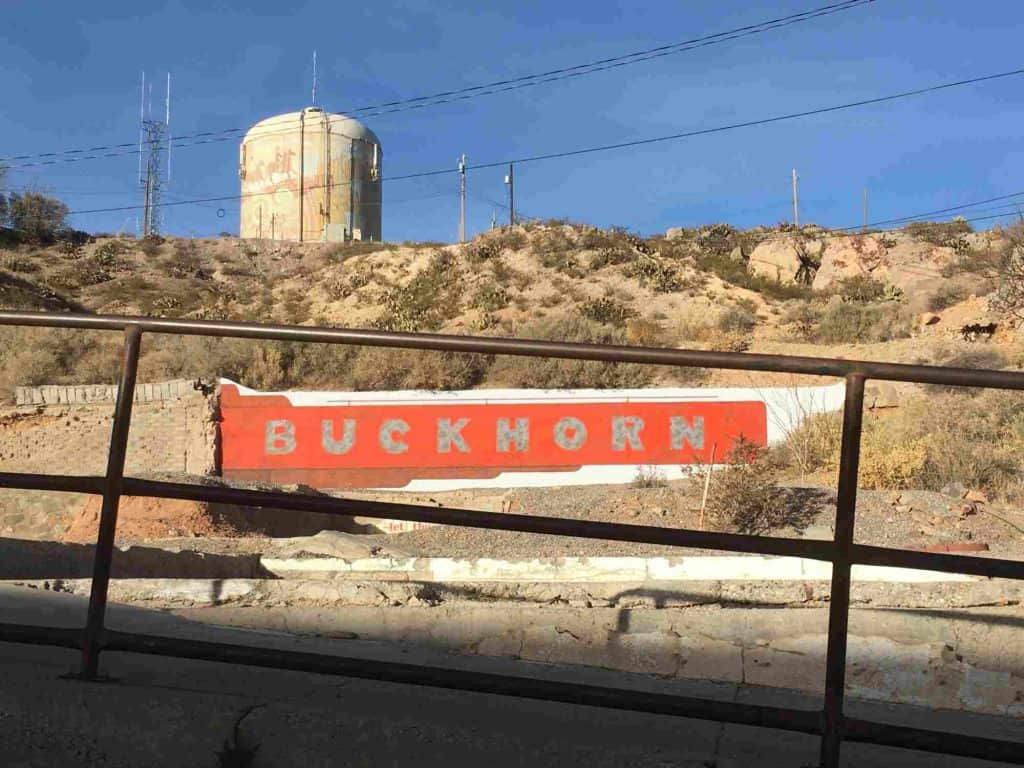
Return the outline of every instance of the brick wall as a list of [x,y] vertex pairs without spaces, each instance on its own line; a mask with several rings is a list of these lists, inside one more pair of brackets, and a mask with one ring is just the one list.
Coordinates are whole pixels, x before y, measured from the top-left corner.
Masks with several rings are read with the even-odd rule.
[[[100,475],[105,472],[116,386],[76,386],[20,387],[16,394],[18,405],[0,409],[0,471]],[[136,394],[129,437],[126,473],[168,472],[207,475],[218,471],[217,411],[215,398],[194,389],[191,382],[167,382],[140,385]],[[33,537],[46,535],[46,529],[60,528],[70,511],[81,506],[82,499],[70,494],[44,494],[0,489],[0,535],[21,532]]]

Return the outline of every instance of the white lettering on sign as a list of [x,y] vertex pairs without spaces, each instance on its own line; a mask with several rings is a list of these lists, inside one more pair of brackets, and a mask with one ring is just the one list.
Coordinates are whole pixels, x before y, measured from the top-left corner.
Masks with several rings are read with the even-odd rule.
[[289,454],[295,450],[296,444],[294,424],[287,420],[271,420],[266,423],[265,440],[265,453],[269,455],[276,455]]
[[407,452],[409,448],[408,444],[396,438],[394,434],[404,434],[408,433],[410,429],[408,424],[404,420],[398,419],[390,419],[384,421],[381,426],[379,432],[379,442],[382,449],[388,453],[393,454],[401,454]]
[[672,416],[670,422],[671,446],[672,450],[682,450],[687,442],[695,449],[700,450],[704,448],[704,420],[702,416],[695,416],[692,425],[688,424],[684,416]]
[[643,446],[638,433],[644,429],[644,422],[642,418],[617,416],[612,418],[612,448],[616,451],[624,451],[628,442],[630,450],[643,450]]
[[469,424],[470,418],[460,418],[453,423],[451,419],[439,418],[437,422],[437,453],[450,453],[453,444],[460,453],[469,453],[469,448],[460,431]]
[[517,452],[526,452],[529,448],[529,418],[516,418],[514,430],[510,425],[509,419],[501,418],[497,420],[496,450],[500,452],[511,452],[513,444]]
[[356,423],[354,419],[345,419],[343,423],[343,430],[341,439],[334,438],[333,420],[322,420],[322,447],[326,452],[337,455],[341,455],[349,452],[355,444],[356,430]]
[[554,440],[559,447],[565,450],[575,451],[582,448],[587,438],[587,430],[582,421],[573,417],[567,417],[559,420],[554,427]]
[[[514,418],[497,418],[495,424],[495,448],[498,453],[527,452],[531,449],[530,418]],[[320,424],[320,443],[324,452],[334,455],[349,454],[357,444],[357,419],[342,419],[340,437],[334,419],[321,419]],[[647,425],[644,418],[637,416],[612,416],[611,421],[611,449],[616,452],[647,450],[641,437]],[[705,420],[696,414],[690,422],[684,416],[671,416],[669,420],[670,448],[676,451],[690,449],[703,450],[705,443]],[[440,454],[472,452],[463,430],[471,424],[471,418],[440,418],[436,420],[436,451]],[[297,449],[298,437],[294,422],[287,420],[268,420],[265,424],[265,455],[288,455]],[[588,428],[584,421],[575,417],[563,417],[554,424],[552,437],[556,446],[564,451],[579,451],[587,444]],[[405,438],[413,430],[404,419],[387,419],[381,422],[378,433],[378,443],[382,450],[391,455],[404,454],[411,449]]]

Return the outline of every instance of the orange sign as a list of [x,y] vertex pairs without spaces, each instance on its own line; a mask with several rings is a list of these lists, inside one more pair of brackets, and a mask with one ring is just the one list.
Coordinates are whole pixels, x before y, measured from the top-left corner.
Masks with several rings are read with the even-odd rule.
[[224,384],[221,393],[222,471],[228,477],[304,483],[317,487],[392,487],[404,485],[413,478],[490,478],[504,472],[572,471],[582,467],[617,465],[683,465],[710,462],[712,445],[719,457],[725,455],[740,436],[761,446],[767,443],[766,409],[763,402],[637,401],[574,402],[557,400],[466,402],[451,399],[426,401],[296,405],[284,395],[241,395],[233,385]]

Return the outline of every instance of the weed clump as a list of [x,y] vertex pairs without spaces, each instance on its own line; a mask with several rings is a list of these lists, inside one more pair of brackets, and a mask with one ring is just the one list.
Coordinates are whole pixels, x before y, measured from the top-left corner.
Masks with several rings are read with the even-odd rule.
[[601,323],[605,323],[617,326],[623,325],[627,319],[635,316],[635,311],[621,302],[609,297],[602,297],[585,301],[579,307],[580,313],[589,320]]
[[747,534],[765,534],[791,523],[785,495],[777,483],[780,472],[778,463],[767,450],[741,437],[726,456],[727,468],[712,475],[706,508],[709,520],[716,529]]
[[405,286],[388,291],[383,298],[384,312],[377,322],[377,327],[386,330],[402,331],[425,330],[437,330],[448,319],[455,316],[460,311],[462,298],[461,272],[454,257],[449,252],[439,251],[431,259],[428,265]]

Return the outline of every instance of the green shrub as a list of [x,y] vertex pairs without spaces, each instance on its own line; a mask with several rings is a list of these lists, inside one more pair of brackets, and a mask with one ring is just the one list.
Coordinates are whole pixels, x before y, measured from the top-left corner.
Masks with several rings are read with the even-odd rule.
[[172,253],[161,262],[161,266],[170,277],[181,279],[202,276],[202,266],[198,248],[192,239],[175,241]]
[[509,297],[505,288],[495,283],[489,283],[481,288],[476,295],[475,300],[475,305],[487,312],[493,312],[504,308],[509,303]]
[[378,327],[387,330],[436,330],[448,319],[458,314],[461,309],[463,287],[460,280],[461,272],[454,257],[446,251],[438,251],[431,259],[428,265],[405,286],[388,291],[383,298],[384,312],[377,322]]
[[620,326],[628,319],[635,316],[635,311],[621,302],[609,297],[602,297],[588,300],[580,304],[579,311],[585,318],[597,322]]
[[96,264],[109,267],[117,264],[121,261],[117,258],[127,250],[125,244],[119,240],[110,239],[100,242],[93,251],[91,258]]
[[654,257],[643,257],[631,264],[626,270],[626,275],[636,279],[643,285],[658,293],[668,293],[682,290],[686,286],[676,267]]
[[623,247],[606,247],[601,249],[591,257],[589,265],[590,270],[595,271],[599,270],[607,266],[620,264],[632,261],[635,257],[634,252],[630,249]]
[[799,298],[806,298],[813,295],[808,285],[797,283],[784,283],[749,272],[744,261],[731,258],[726,254],[716,253],[702,253],[696,256],[696,266],[703,271],[713,273],[725,282],[760,293],[768,297],[781,300]]
[[501,254],[501,248],[495,240],[491,239],[480,238],[465,246],[462,251],[463,255],[470,264],[478,264],[499,259]]
[[839,281],[836,292],[844,302],[869,303],[882,300],[886,295],[886,284],[868,275],[856,275]]
[[906,233],[916,238],[937,246],[949,246],[962,235],[973,232],[972,226],[965,219],[958,217],[948,222],[931,222],[925,221],[908,223],[903,229]]

